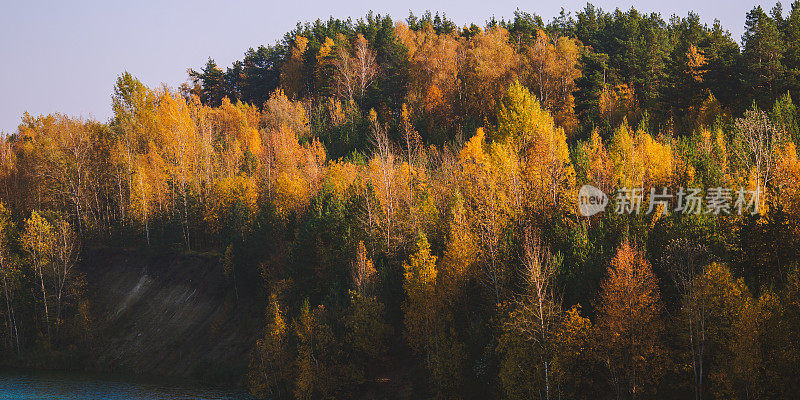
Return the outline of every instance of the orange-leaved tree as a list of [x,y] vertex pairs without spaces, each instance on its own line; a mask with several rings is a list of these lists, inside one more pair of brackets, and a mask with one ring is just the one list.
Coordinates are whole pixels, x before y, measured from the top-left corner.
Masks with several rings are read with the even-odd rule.
[[656,278],[642,252],[626,241],[618,249],[616,255],[612,260],[606,281],[602,284],[600,299],[597,310],[597,328],[599,354],[608,371],[610,382],[619,397],[637,398],[643,396],[656,385],[664,372],[665,352],[662,340],[664,332],[663,308]]

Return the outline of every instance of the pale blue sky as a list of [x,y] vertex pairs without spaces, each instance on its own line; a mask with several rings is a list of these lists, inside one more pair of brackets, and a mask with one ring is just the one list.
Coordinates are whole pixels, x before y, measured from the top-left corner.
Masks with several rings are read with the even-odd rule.
[[[2,0],[0,11],[0,132],[14,133],[24,110],[36,115],[58,112],[106,121],[111,114],[110,97],[116,77],[126,69],[151,87],[165,83],[174,88],[187,79],[186,68],[200,68],[210,55],[223,67],[240,58],[248,48],[276,42],[299,21],[364,16],[369,9],[382,14],[388,13],[396,20],[405,18],[410,10],[420,16],[426,9],[443,11],[460,26],[473,21],[481,25],[493,15],[498,19],[511,17],[515,9],[538,14],[547,20],[557,15],[562,6],[569,11],[576,11],[586,4],[584,0],[540,1],[479,0],[448,1],[432,0],[378,1],[269,0],[265,1],[181,1],[159,0],[131,1],[96,0],[70,1]],[[770,1],[692,1],[688,0],[656,1],[603,0],[592,3],[609,11],[615,8],[627,9],[634,5],[641,11],[657,11],[666,19],[673,14],[684,16],[691,10],[695,11],[710,25],[716,17],[738,40],[742,34],[745,14],[757,3],[769,9],[775,4]]]

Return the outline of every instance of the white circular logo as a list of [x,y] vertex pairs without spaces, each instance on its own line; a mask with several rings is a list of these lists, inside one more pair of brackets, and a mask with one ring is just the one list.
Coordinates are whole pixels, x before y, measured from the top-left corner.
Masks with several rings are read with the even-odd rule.
[[608,203],[608,197],[603,191],[591,185],[585,185],[580,188],[578,195],[578,200],[579,212],[584,216],[591,216],[603,211],[604,211]]

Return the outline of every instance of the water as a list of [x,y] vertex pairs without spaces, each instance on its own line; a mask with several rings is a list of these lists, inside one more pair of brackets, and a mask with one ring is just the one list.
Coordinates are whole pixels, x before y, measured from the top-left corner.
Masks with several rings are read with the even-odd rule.
[[244,400],[253,398],[244,393],[216,389],[196,388],[186,385],[170,383],[142,383],[124,379],[104,376],[44,373],[35,372],[31,373],[0,373],[0,399],[5,400],[29,399],[34,400],[99,400],[110,399],[141,400]]

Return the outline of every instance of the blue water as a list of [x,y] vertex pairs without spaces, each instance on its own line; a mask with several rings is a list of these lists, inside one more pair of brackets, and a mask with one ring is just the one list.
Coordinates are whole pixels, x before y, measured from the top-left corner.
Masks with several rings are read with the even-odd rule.
[[39,373],[33,373],[0,373],[0,399],[5,400],[27,399],[34,400],[48,400],[52,399],[63,400],[97,400],[114,399],[137,400],[221,400],[225,399],[234,400],[253,399],[245,393],[214,389],[196,388],[185,384],[143,383],[111,377],[86,375]]

